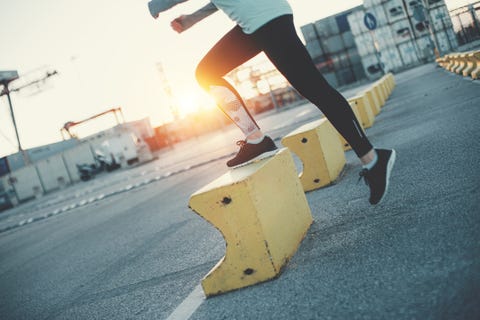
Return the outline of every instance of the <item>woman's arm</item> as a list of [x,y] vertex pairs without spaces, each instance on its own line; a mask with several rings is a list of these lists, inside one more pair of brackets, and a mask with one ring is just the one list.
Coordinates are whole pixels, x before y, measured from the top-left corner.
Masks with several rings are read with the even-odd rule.
[[188,1],[189,0],[152,0],[148,3],[148,7],[151,14],[155,19],[158,18],[159,13],[167,10],[180,3]]
[[171,22],[171,26],[176,32],[180,33],[188,29],[198,22],[209,16],[219,9],[211,2],[206,5],[200,9],[191,14],[187,15],[183,15],[177,18]]

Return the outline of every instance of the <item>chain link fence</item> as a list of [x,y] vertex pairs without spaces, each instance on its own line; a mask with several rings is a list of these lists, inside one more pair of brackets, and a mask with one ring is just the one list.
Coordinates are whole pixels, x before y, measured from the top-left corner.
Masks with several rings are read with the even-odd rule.
[[458,44],[461,46],[469,44],[475,42],[480,41],[480,1],[455,9],[450,12],[451,19],[453,24],[453,28],[457,38]]

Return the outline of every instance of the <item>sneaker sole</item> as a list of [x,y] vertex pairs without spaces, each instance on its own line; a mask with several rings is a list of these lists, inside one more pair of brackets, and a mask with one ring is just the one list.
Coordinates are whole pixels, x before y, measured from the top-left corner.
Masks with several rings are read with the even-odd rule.
[[383,200],[387,194],[388,192],[390,177],[391,172],[393,168],[396,158],[396,153],[394,149],[392,149],[392,153],[387,165],[386,184],[385,191],[383,195],[377,204],[374,205],[376,205],[380,204]]
[[229,168],[231,169],[235,169],[251,164],[265,159],[274,156],[278,151],[278,149],[276,149],[271,151],[265,152],[250,160],[241,164],[240,164]]

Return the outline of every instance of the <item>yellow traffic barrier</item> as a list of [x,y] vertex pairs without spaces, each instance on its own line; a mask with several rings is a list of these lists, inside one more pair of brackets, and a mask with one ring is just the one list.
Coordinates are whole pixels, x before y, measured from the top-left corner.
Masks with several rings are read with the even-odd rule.
[[463,69],[462,75],[465,77],[467,77],[471,75],[472,71],[474,71],[475,70],[477,65],[477,61],[475,58],[475,53],[473,52],[471,52],[466,55],[467,66]]
[[299,176],[302,185],[305,192],[314,190],[330,184],[335,181],[345,166],[346,160],[344,151],[339,134],[332,125],[325,117],[321,119],[304,125],[285,136],[282,140],[282,144],[287,147],[300,158],[303,164],[303,170]]
[[436,62],[438,66],[443,67],[441,68],[445,68],[445,66],[447,62],[447,58],[445,55],[444,57],[440,57],[435,59]]
[[275,278],[279,275],[283,267],[295,253],[313,221],[304,191],[298,177],[296,168],[290,151],[284,148],[271,157],[246,166],[231,170],[190,196],[189,205],[191,209],[218,229],[226,240],[226,253],[216,266],[205,276],[201,282],[205,295],[209,297],[249,286]]
[[386,83],[388,84],[390,91],[389,93],[390,95],[393,91],[395,87],[395,82],[394,75],[392,73],[388,73],[385,77]]
[[454,54],[451,53],[451,54],[446,55],[447,61],[447,62],[444,67],[446,70],[450,71],[450,69],[455,63]]
[[366,95],[364,94],[348,99],[348,101],[353,109],[357,109],[360,117],[359,119],[361,124],[363,128],[370,128],[373,124],[375,120],[375,117]]
[[460,54],[458,53],[454,53],[453,55],[452,53],[453,64],[450,65],[448,70],[451,72],[455,72],[455,71],[460,65]]
[[476,63],[476,67],[470,74],[470,75],[472,78],[473,79],[479,79],[480,77],[480,51],[477,51],[473,53],[473,59],[475,59]]
[[465,53],[460,53],[458,56],[458,62],[459,60],[458,67],[453,70],[456,74],[463,74],[463,70],[467,67],[467,60],[466,58],[467,54]]
[[388,77],[388,73],[387,75],[384,75],[380,80],[381,85],[383,86],[386,93],[386,96],[389,97],[393,89],[390,84]]
[[374,115],[375,116],[379,114],[381,110],[381,104],[373,88],[372,88],[365,91],[364,92],[370,105]]
[[385,97],[385,100],[388,100],[389,96],[389,91],[386,85],[384,80],[378,82],[381,88],[382,91],[383,89],[383,93]]
[[454,66],[456,64],[456,60],[455,58],[456,54],[454,53],[452,53],[448,55],[450,63],[447,65],[446,69],[447,71],[451,71],[451,70]]
[[386,102],[386,98],[382,89],[381,90],[381,86],[376,83],[372,85],[372,87],[376,95],[379,100],[381,107],[383,107],[384,106]]
[[380,108],[384,106],[385,105],[385,101],[382,93],[381,92],[380,87],[374,84],[370,88],[373,92],[374,95],[377,99],[380,105]]

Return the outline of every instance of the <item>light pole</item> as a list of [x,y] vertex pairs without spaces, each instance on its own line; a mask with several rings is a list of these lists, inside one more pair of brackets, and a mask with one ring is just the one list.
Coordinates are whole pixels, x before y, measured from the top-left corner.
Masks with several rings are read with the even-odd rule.
[[10,91],[8,87],[9,83],[19,78],[17,71],[0,71],[0,84],[2,84],[4,88],[0,95],[6,95],[9,105],[10,112],[15,131],[19,152],[23,153],[22,154],[25,165],[30,164],[28,156],[21,146],[18,130],[16,122],[12,104],[10,95]]

